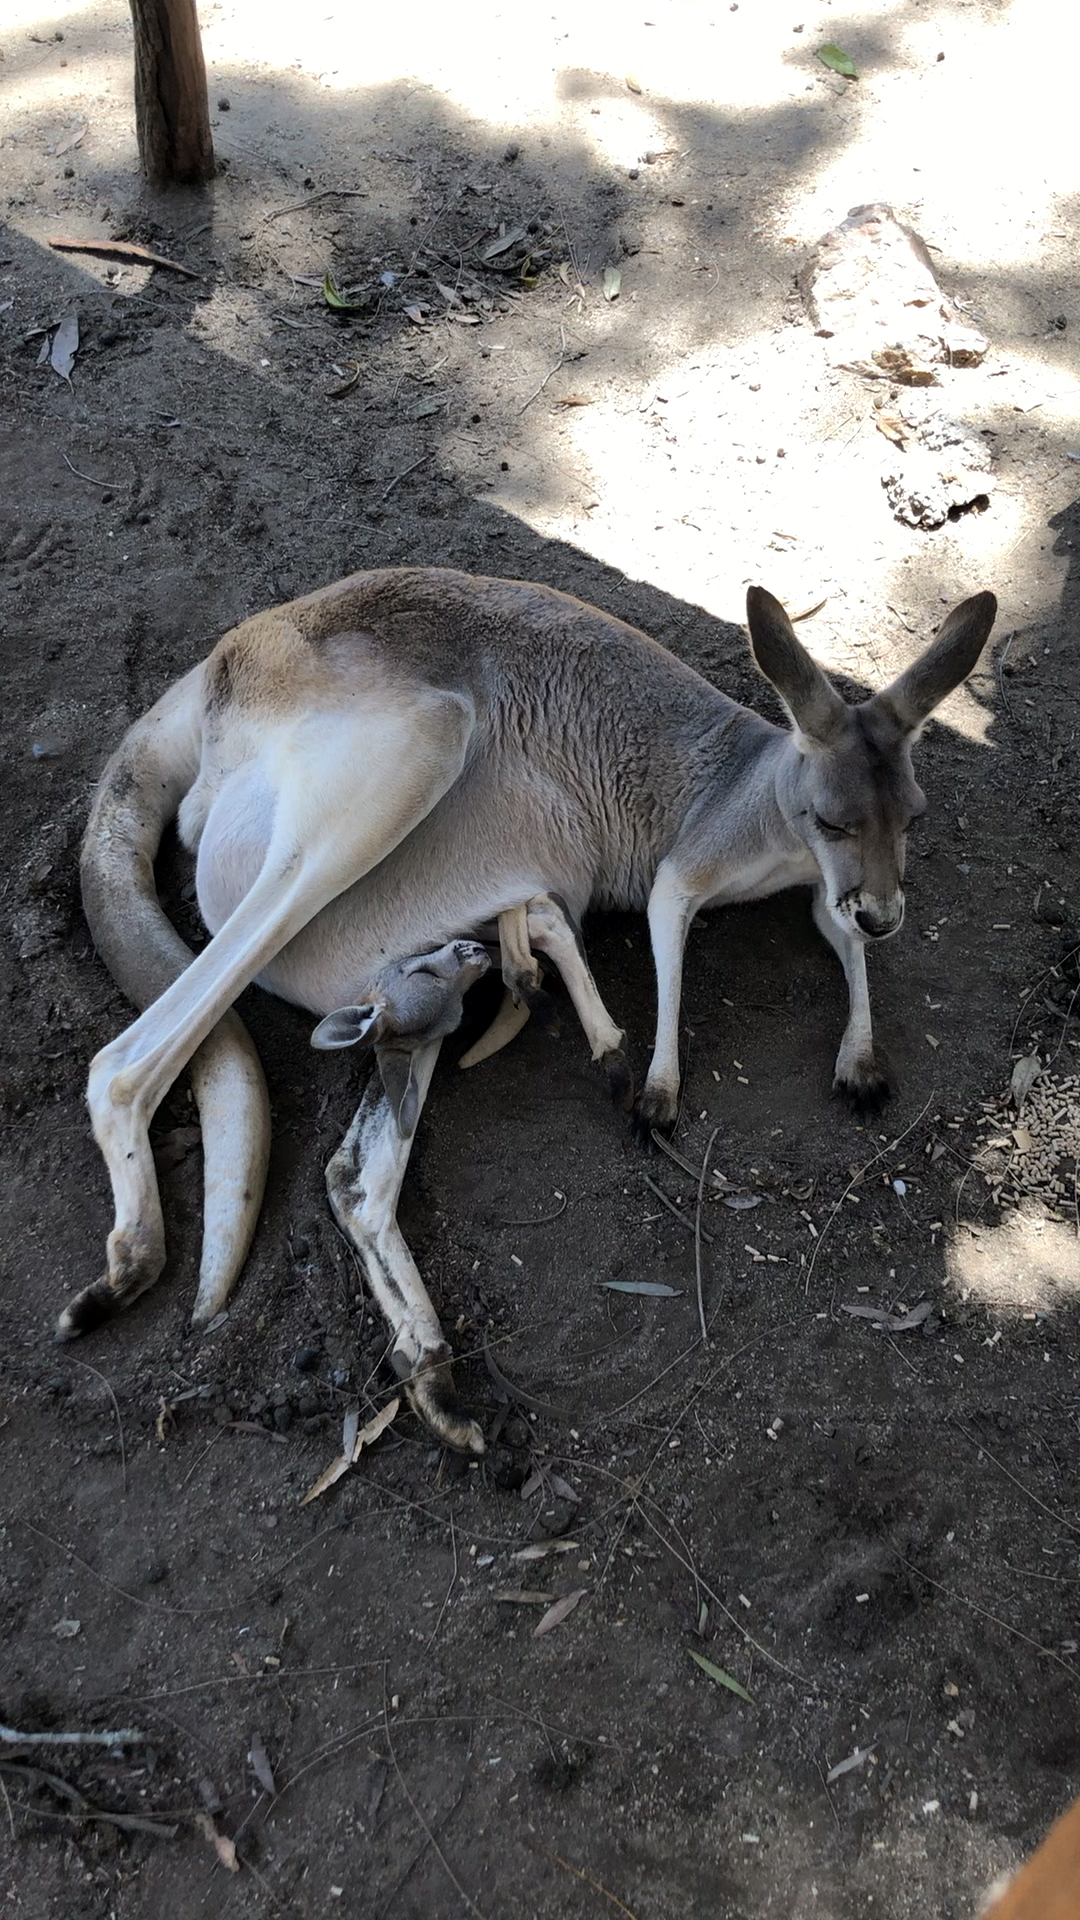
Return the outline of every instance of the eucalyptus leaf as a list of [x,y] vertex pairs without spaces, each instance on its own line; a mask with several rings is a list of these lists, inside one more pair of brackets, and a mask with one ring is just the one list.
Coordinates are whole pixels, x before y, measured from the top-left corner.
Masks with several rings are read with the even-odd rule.
[[622,1293],[660,1298],[670,1298],[681,1297],[681,1291],[662,1283],[647,1281],[626,1281],[614,1280],[601,1283],[604,1288]]
[[328,270],[322,281],[322,292],[327,305],[334,311],[353,312],[362,310],[360,304],[346,299],[339,290],[330,272]]
[[620,293],[622,276],[620,268],[612,266],[606,266],[603,272],[603,294],[605,299],[612,302],[618,298]]
[[692,1660],[712,1679],[751,1705],[756,1707],[757,1703],[738,1680],[694,1649],[686,1649]]
[[834,44],[828,43],[816,50],[816,57],[832,71],[843,77],[854,80],[859,78],[858,72],[851,58],[841,49]]

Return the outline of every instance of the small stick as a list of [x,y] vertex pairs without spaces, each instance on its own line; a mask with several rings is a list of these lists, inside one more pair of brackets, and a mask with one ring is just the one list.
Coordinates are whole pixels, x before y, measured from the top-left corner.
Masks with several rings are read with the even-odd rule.
[[906,1568],[940,1592],[962,1604],[1034,1648],[1044,1657],[1053,1661],[1075,1680],[1080,1680],[1080,1671],[1059,1655],[1005,1620],[981,1606],[956,1590],[934,1579],[899,1553],[895,1547],[891,1549]]
[[495,1386],[511,1400],[535,1412],[566,1424],[572,1416],[532,1395],[512,1382],[495,1362],[486,1333],[483,1337],[483,1355],[488,1372]]
[[458,1550],[453,1512],[450,1516],[450,1528],[453,1557],[453,1567],[451,1577],[431,1635],[425,1649],[425,1653],[429,1651],[437,1637],[459,1573]]
[[106,1388],[111,1400],[117,1423],[122,1472],[122,1491],[125,1498],[128,1490],[126,1452],[123,1427],[118,1403],[113,1387],[107,1378],[97,1369],[90,1364],[80,1359],[76,1359],[76,1363],[99,1379]]
[[547,386],[550,380],[562,367],[565,363],[566,355],[566,343],[565,330],[560,324],[560,331],[562,344],[559,359],[533,392],[519,409],[519,418]]
[[708,1346],[708,1333],[705,1314],[703,1292],[702,1247],[702,1224],[701,1217],[704,1189],[713,1146],[719,1130],[717,1126],[712,1132],[706,1147],[699,1180],[694,1223],[695,1239],[695,1268],[697,1300],[702,1344]]
[[701,1169],[694,1166],[674,1149],[670,1142],[655,1127],[651,1132],[652,1141],[664,1154],[695,1180],[699,1179]]
[[984,1453],[991,1463],[1041,1510],[1056,1523],[1074,1533],[1080,1533],[1080,1526],[1063,1515],[1058,1513],[1043,1501],[1002,1463],[988,1448],[954,1418],[952,1424],[977,1451]]
[[430,453],[426,453],[408,467],[394,477],[384,490],[380,497],[381,501],[385,501],[397,485],[432,457]]
[[551,1223],[560,1217],[567,1207],[567,1197],[563,1195],[559,1207],[553,1212],[530,1219],[508,1219],[497,1223],[503,1227],[528,1227]]
[[628,1906],[607,1888],[582,1869],[576,1867],[556,1853],[552,1852],[551,1856],[558,1864],[602,1895],[630,1920],[636,1920],[636,1917]]
[[478,1920],[484,1920],[484,1917],[451,1868],[431,1828],[420,1811],[405,1782],[396,1754],[390,1732],[387,1706],[384,1694],[383,1726],[388,1749],[399,1784],[418,1822],[423,1829],[431,1846],[458,1894]]
[[149,1736],[135,1729],[127,1728],[111,1731],[78,1731],[26,1733],[0,1723],[0,1741],[20,1745],[57,1746],[102,1746],[109,1748],[147,1743]]
[[328,197],[368,197],[367,190],[330,187],[313,193],[303,202],[291,204],[263,215],[263,221],[268,222],[291,212],[300,211],[313,204]]
[[936,1098],[936,1089],[932,1089],[931,1093],[920,1112],[904,1131],[894,1139],[888,1142],[854,1174],[830,1213],[815,1242],[804,1285],[804,1296],[808,1293],[812,1274],[823,1243],[846,1199],[852,1190],[871,1168],[889,1153],[894,1151],[902,1142],[920,1123]]
[[74,476],[95,486],[114,491],[118,490],[120,483],[112,483],[86,474],[73,466],[66,454],[62,454],[62,459]]
[[1018,630],[1014,630],[1009,636],[996,664],[999,690],[1003,707],[1009,722],[1012,723],[1014,717],[1004,686],[1004,670],[1007,659]]
[[48,242],[49,246],[56,250],[75,252],[81,251],[96,255],[123,258],[169,270],[185,276],[202,280],[205,276],[197,271],[159,254],[137,243],[100,239],[51,238]]
[[[677,1205],[649,1175],[645,1174],[644,1179],[647,1186],[688,1232],[695,1232],[695,1223],[680,1211]],[[711,1244],[715,1237],[703,1226],[700,1230],[702,1239]]]
[[11,1801],[5,1783],[0,1775],[0,1789],[4,1802],[13,1842],[16,1838],[16,1829]]

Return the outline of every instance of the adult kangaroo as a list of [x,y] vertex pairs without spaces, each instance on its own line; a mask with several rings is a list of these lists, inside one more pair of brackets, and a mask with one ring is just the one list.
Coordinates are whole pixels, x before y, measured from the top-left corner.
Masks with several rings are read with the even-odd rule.
[[[132,727],[101,777],[83,847],[83,897],[97,948],[142,1015],[91,1063],[88,1095],[94,1131],[110,1173],[116,1210],[104,1274],[61,1314],[60,1335],[82,1332],[153,1284],[165,1260],[164,1228],[147,1127],[159,1102],[187,1062],[201,1113],[206,1172],[202,1266],[194,1320],[205,1325],[220,1309],[244,1260],[262,1199],[269,1135],[268,1096],[254,1049],[230,1005],[252,980],[323,1017],[317,1044],[374,1044],[380,1067],[327,1174],[332,1204],[394,1334],[393,1360],[420,1415],[446,1443],[478,1454],[484,1439],[454,1395],[448,1345],[394,1215],[413,1135],[442,1038],[458,1021],[462,991],[487,962],[474,938],[499,922],[508,984],[527,988],[531,949],[547,951],[564,972],[594,1049],[625,1087],[621,1038],[593,989],[575,928],[588,906],[647,910],[659,992],[655,1049],[636,1113],[641,1132],[672,1125],[679,1095],[678,1028],[684,938],[697,910],[811,882],[816,922],[844,964],[851,1004],[834,1083],[859,1106],[872,1107],[887,1091],[873,1053],[864,950],[902,924],[905,830],[923,806],[909,751],[930,711],[972,671],[996,614],[994,595],[983,592],[954,609],[927,650],[883,693],[849,708],[802,646],[779,602],[759,587],[747,595],[753,656],[792,716],[787,730],[731,700],[641,632],[576,599],[539,585],[416,567],[362,573],[241,623]],[[194,959],[160,909],[152,869],[162,831],[172,818],[196,858],[198,902],[213,939]]]

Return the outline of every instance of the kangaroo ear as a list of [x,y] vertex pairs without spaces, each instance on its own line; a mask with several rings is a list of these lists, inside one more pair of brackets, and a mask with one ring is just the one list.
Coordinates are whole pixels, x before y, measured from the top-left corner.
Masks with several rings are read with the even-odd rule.
[[311,1034],[310,1043],[313,1048],[327,1050],[349,1047],[364,1041],[373,1045],[378,1037],[377,1029],[385,1012],[384,1004],[370,1004],[344,1007],[331,1013],[319,1023]]
[[800,734],[822,745],[829,740],[847,710],[842,699],[798,639],[781,603],[763,588],[753,586],[747,592],[747,619],[755,662],[783,700]]
[[997,600],[992,592],[983,592],[964,601],[949,613],[929,648],[871,703],[887,713],[909,737],[916,737],[927,717],[955,687],[961,684],[973,670],[991,630],[997,611]]
[[399,1133],[403,1139],[409,1139],[415,1130],[419,1115],[419,1090],[414,1068],[414,1057],[412,1053],[381,1047],[377,1052],[376,1058],[385,1093],[392,1109]]

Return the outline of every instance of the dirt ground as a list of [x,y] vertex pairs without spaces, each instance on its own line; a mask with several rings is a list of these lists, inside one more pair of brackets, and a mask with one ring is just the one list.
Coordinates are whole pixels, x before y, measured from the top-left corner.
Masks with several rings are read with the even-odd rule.
[[[265,1915],[456,1916],[966,1920],[1080,1786],[1076,1159],[1063,1203],[996,1208],[985,1171],[1023,1160],[1022,1118],[1004,1104],[1015,1060],[1034,1051],[1060,1083],[1077,1071],[1076,974],[1058,963],[1077,938],[1078,299],[1071,69],[1054,0],[885,0],[859,11],[765,0],[558,11],[415,8],[399,19],[213,3],[202,10],[219,175],[208,192],[149,196],[136,174],[126,9],[13,0],[0,36],[1,621],[8,860],[4,880],[1,1719],[23,1731],[135,1728],[127,1748],[0,1748],[0,1884],[13,1920]],[[738,626],[747,580],[818,611],[799,631],[850,692],[883,684],[962,594],[992,586],[1002,611],[983,669],[948,702],[918,751],[931,811],[912,847],[907,928],[871,965],[877,1024],[896,1082],[885,1118],[862,1126],[829,1099],[844,987],[799,895],[711,918],[692,933],[684,1014],[688,1075],[675,1161],[633,1147],[569,1019],[466,1076],[454,1064],[492,999],[445,1051],[407,1180],[401,1221],[459,1353],[459,1382],[495,1438],[481,1466],[442,1456],[405,1414],[339,1486],[301,1510],[353,1404],[367,1418],[388,1394],[381,1329],[324,1202],[323,1169],[357,1103],[357,1061],[310,1052],[307,1018],[254,992],[242,1004],[269,1075],[276,1130],[268,1197],[251,1261],[221,1326],[190,1333],[202,1173],[188,1094],[178,1086],[157,1118],[172,1258],[164,1281],[120,1323],[70,1350],[49,1343],[56,1310],[99,1266],[108,1194],[82,1101],[87,1059],[129,1016],[92,950],[77,900],[77,848],[93,779],[124,726],[239,617],[360,567],[420,561],[552,582],[642,626],[725,688],[776,715]],[[990,508],[929,534],[907,530],[888,511],[871,386],[829,367],[793,284],[810,245],[854,204],[880,197],[917,226],[992,344],[983,368],[943,373],[943,401],[995,451]],[[609,917],[587,929],[600,988],[646,1064],[654,995],[643,923]],[[65,237],[135,239],[195,270],[196,278],[47,246]],[[702,1212],[708,1347],[695,1334],[695,1172],[717,1127]],[[38,361],[45,330],[74,310],[82,335],[70,382]],[[582,1597],[563,1624],[535,1639],[543,1602],[499,1599],[506,1590]],[[190,934],[190,878],[173,852],[161,880]],[[889,1328],[845,1309],[924,1303],[930,1316]],[[814,60],[827,39],[856,59],[855,83]],[[620,1294],[605,1281],[661,1280],[675,1297]],[[327,271],[352,304],[331,312],[319,284]],[[215,1858],[213,1833],[235,1841],[237,1872]],[[500,1374],[549,1411],[501,1398]]]

